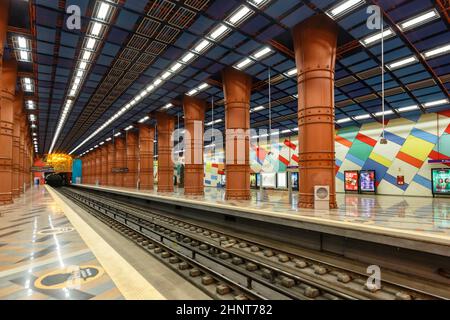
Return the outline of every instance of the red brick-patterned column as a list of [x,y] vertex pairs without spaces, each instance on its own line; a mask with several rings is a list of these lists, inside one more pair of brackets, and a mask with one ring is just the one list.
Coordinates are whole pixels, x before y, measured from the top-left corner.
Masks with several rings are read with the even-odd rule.
[[[126,154],[125,139],[121,137],[116,137],[115,140],[115,165],[114,167],[118,169],[121,168],[125,168],[126,166]],[[121,187],[125,186],[124,185],[124,173],[122,172],[117,172],[115,173],[114,174],[114,186]]]
[[22,114],[23,104],[23,92],[18,92],[15,97],[14,102],[14,111],[13,134],[13,141],[12,164],[12,195],[14,199],[20,196],[20,186],[19,188],[20,180],[20,131]]
[[154,143],[155,131],[154,127],[146,124],[139,124],[139,169],[140,189],[145,190],[153,190],[153,171]]
[[185,96],[183,101],[185,132],[184,138],[185,146],[184,194],[188,195],[204,195],[204,173],[203,154],[204,150],[203,139],[204,124],[206,105],[205,101],[189,96]]
[[24,161],[25,156],[24,154],[25,132],[26,128],[27,120],[26,114],[23,114],[20,120],[20,128],[19,149],[19,187],[20,193],[24,193],[24,183],[25,179],[24,174]]
[[91,154],[89,153],[84,157],[86,170],[85,169],[84,179],[83,183],[86,184],[90,184],[90,179],[91,161]]
[[13,145],[13,130],[14,110],[13,106],[17,76],[17,64],[15,60],[8,60],[3,63],[1,83],[0,120],[0,200],[0,204],[7,204],[12,203],[12,167]]
[[314,208],[314,185],[327,185],[330,189],[330,208],[336,208],[335,185],[335,163],[334,140],[335,135],[334,112],[334,76],[338,28],[330,18],[323,14],[314,16],[296,26],[293,30],[294,47],[298,74],[298,89],[299,97],[298,101],[299,151],[299,161],[300,185],[298,206],[304,208]]
[[98,147],[95,152],[96,157],[95,158],[96,171],[95,172],[96,178],[94,183],[97,183],[101,185],[101,172],[102,168],[101,157],[102,157],[100,148]]
[[107,177],[106,184],[109,186],[114,186],[114,175],[112,171],[114,166],[115,166],[115,151],[114,144],[111,142],[107,142],[106,148],[107,152]]
[[174,183],[173,179],[174,173],[174,168],[172,156],[172,144],[171,136],[174,130],[175,120],[173,116],[161,112],[157,112],[156,114],[158,138],[158,192],[174,192]]
[[[250,100],[252,81],[250,77],[244,73],[233,68],[229,67],[224,70],[222,74],[225,99],[225,113],[226,143],[226,161],[225,165],[226,181],[226,199],[250,199],[250,176],[249,153],[249,136],[246,134],[250,127]],[[241,130],[245,134],[233,134],[237,130]]]
[[137,188],[137,180],[138,158],[138,153],[137,149],[138,145],[138,137],[137,133],[128,131],[126,134],[126,167],[128,168],[128,172],[125,174],[124,183],[124,187],[133,188]]
[[108,158],[107,147],[104,143],[101,147],[99,147],[101,155],[101,176],[100,181],[101,185],[107,185],[107,181],[108,163]]

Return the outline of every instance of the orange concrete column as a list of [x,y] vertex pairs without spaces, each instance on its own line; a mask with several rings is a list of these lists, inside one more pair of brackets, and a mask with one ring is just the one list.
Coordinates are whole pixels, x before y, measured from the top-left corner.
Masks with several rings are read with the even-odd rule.
[[25,134],[25,130],[27,121],[26,114],[22,114],[20,121],[20,127],[19,148],[19,187],[20,193],[24,193],[24,183],[25,179],[24,174],[24,152]]
[[106,146],[107,154],[107,172],[106,185],[110,186],[114,186],[114,179],[113,168],[115,165],[115,154],[114,145],[112,142],[108,142]]
[[[246,131],[250,129],[250,100],[252,81],[250,77],[244,73],[230,67],[225,69],[222,73],[224,94],[225,98],[225,118],[226,140],[226,161],[225,165],[226,183],[226,188],[225,199],[250,199],[250,176],[249,153],[249,137]],[[238,130],[242,131],[239,134]]]
[[[2,82],[2,70],[3,58],[5,43],[6,45],[7,32],[9,16],[9,9],[10,1],[8,0],[1,0],[0,3],[0,85]],[[1,84],[0,86],[0,91],[1,89]]]
[[20,186],[19,188],[20,180],[20,133],[21,121],[23,105],[23,92],[18,92],[15,97],[14,102],[14,111],[13,134],[13,141],[12,164],[12,195],[14,199],[20,196]]
[[204,150],[203,139],[204,124],[206,105],[205,101],[189,96],[185,96],[183,100],[185,136],[184,134],[185,147],[184,193],[187,195],[204,195],[204,173],[203,154]]
[[154,147],[154,143],[155,131],[154,127],[146,124],[139,124],[139,171],[140,189],[145,190],[153,190],[153,167]]
[[[126,154],[125,139],[120,137],[116,137],[114,142],[115,144],[115,166],[113,166],[117,169],[122,169],[126,167]],[[124,185],[124,173],[120,172],[116,172],[115,174],[114,172],[114,186],[121,187],[125,186]]]
[[173,144],[171,140],[171,136],[174,130],[175,121],[174,117],[165,113],[157,112],[156,114],[158,138],[158,192],[174,192],[174,183],[173,178],[174,172],[174,168],[172,156],[172,149]]
[[12,202],[12,170],[13,136],[13,130],[14,110],[13,106],[15,91],[17,76],[17,64],[15,60],[4,61],[2,72],[1,87],[0,116],[0,198],[0,204],[8,204]]
[[102,156],[100,147],[98,147],[96,151],[96,180],[101,186],[102,182],[101,180],[102,162]]
[[106,145],[103,144],[100,148],[101,156],[101,175],[100,182],[101,180],[101,185],[107,185],[107,181],[108,163],[108,158],[107,149]]
[[330,18],[323,14],[317,15],[294,27],[293,32],[294,47],[298,74],[298,97],[299,176],[300,185],[298,206],[304,208],[314,208],[314,186],[319,185],[330,186],[330,208],[336,208],[335,185],[335,162],[334,139],[335,135],[334,112],[334,76],[338,28]]
[[130,188],[137,188],[137,180],[138,158],[138,154],[137,150],[138,144],[138,137],[137,133],[133,132],[127,131],[126,136],[126,166],[129,172],[125,173],[124,182],[124,186]]

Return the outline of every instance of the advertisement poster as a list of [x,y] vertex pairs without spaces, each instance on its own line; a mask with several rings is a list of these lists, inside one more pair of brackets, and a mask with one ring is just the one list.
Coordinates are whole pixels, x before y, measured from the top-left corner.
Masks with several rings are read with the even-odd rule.
[[277,187],[280,188],[287,188],[287,175],[284,171],[284,173],[278,173],[277,176]]
[[345,191],[352,191],[357,192],[358,190],[358,180],[359,176],[358,171],[345,171],[344,173],[345,183],[344,185]]
[[256,174],[251,174],[250,177],[250,185],[252,188],[256,188]]
[[262,179],[262,185],[263,187],[274,188],[276,187],[276,174],[274,173],[261,173]]
[[450,169],[432,169],[432,180],[433,194],[449,194],[450,196]]
[[368,171],[360,171],[360,191],[363,192],[375,192],[375,171],[371,170],[366,170]]
[[299,188],[298,178],[299,176],[298,172],[293,172],[291,176],[292,182],[292,189],[294,190],[298,190]]

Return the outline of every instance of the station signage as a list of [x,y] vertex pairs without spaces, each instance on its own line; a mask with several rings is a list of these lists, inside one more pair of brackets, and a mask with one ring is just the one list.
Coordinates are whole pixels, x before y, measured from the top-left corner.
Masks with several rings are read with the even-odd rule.
[[31,171],[34,172],[52,173],[55,172],[54,167],[52,166],[33,166],[32,168],[31,166]]
[[129,169],[126,167],[121,167],[117,168],[112,168],[112,173],[128,173]]

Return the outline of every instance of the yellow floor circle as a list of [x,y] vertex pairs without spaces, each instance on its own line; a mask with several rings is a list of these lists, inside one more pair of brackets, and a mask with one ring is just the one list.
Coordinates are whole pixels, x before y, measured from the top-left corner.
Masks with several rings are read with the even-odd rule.
[[34,284],[36,288],[48,290],[63,289],[79,289],[82,285],[95,280],[99,278],[105,273],[102,267],[91,265],[84,265],[82,266],[69,266],[64,269],[58,269],[48,273],[41,276],[35,280]]

